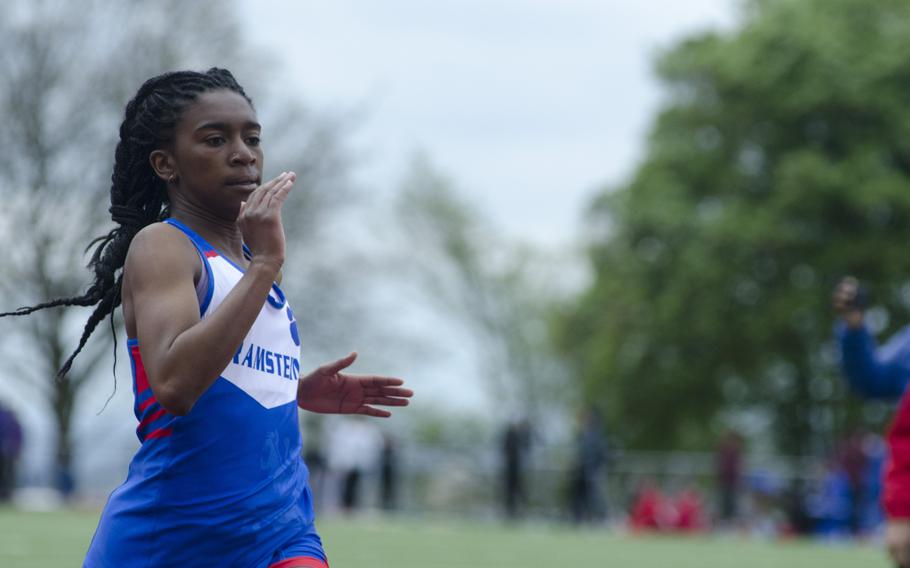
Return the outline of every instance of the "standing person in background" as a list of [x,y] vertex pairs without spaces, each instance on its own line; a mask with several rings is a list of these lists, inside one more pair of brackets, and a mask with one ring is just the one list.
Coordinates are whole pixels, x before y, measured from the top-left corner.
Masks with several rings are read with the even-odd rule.
[[526,497],[524,485],[525,461],[530,435],[527,421],[521,420],[513,420],[508,425],[502,435],[501,445],[503,505],[507,520],[517,520],[521,515],[521,510]]
[[841,467],[846,475],[849,485],[849,501],[850,505],[849,526],[851,534],[855,536],[860,533],[861,525],[862,507],[865,496],[865,476],[868,460],[864,446],[864,432],[855,432],[842,442],[837,452]]
[[344,513],[351,514],[358,512],[364,504],[363,481],[365,476],[375,473],[379,460],[382,444],[381,433],[367,421],[355,417],[335,420],[328,426],[331,433],[328,460],[329,467],[337,484],[337,501]]
[[399,465],[398,450],[394,439],[389,433],[383,433],[382,448],[380,454],[380,466],[379,470],[380,482],[380,505],[383,510],[387,512],[395,510],[397,506],[398,485],[399,473]]
[[720,506],[719,518],[722,525],[732,524],[736,521],[738,514],[738,505],[742,474],[742,438],[737,432],[729,431],[722,438],[716,453],[716,481]]
[[606,516],[606,504],[600,493],[601,473],[607,461],[607,447],[602,430],[603,425],[599,411],[592,407],[586,407],[579,415],[579,428],[576,440],[576,453],[570,479],[570,503],[572,519],[576,523],[602,521]]
[[910,568],[910,398],[905,394],[910,372],[910,326],[902,328],[880,348],[864,323],[867,295],[856,278],[846,277],[834,288],[833,305],[840,318],[834,330],[844,374],[850,386],[863,397],[901,400],[887,435],[890,457],[886,467],[882,502],[887,516],[886,543],[889,552],[900,568]]
[[309,473],[308,481],[313,497],[313,503],[314,511],[319,512],[324,500],[326,479],[328,467],[326,455],[324,450],[322,420],[316,419],[315,415],[307,415],[303,423],[303,428],[307,433],[303,453],[303,459],[307,466]]
[[16,483],[17,464],[21,453],[23,435],[21,426],[15,413],[0,402],[0,503],[7,502],[11,499]]

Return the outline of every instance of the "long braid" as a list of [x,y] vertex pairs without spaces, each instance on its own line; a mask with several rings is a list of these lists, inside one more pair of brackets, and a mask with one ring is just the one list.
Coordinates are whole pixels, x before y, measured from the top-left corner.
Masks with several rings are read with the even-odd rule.
[[143,227],[169,217],[169,205],[165,183],[156,175],[149,162],[149,155],[169,141],[182,111],[203,93],[210,90],[227,89],[237,93],[253,104],[230,72],[224,69],[212,68],[204,73],[184,71],[166,73],[147,80],[126,107],[124,119],[120,127],[120,138],[116,148],[110,195],[111,204],[109,211],[117,227],[92,241],[87,248],[95,247],[88,266],[94,271],[94,280],[83,295],[61,298],[8,312],[0,313],[0,317],[27,315],[41,309],[60,306],[95,306],[85,325],[77,347],[58,370],[58,379],[65,375],[99,323],[121,304],[122,271],[131,240]]

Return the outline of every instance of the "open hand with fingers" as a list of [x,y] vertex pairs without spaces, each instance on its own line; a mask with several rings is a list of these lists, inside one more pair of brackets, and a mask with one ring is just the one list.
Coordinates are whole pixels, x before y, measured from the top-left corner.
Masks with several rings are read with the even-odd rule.
[[352,353],[346,357],[320,367],[299,381],[297,398],[298,406],[303,409],[318,413],[361,414],[377,417],[388,417],[392,414],[387,410],[376,408],[372,405],[387,406],[407,406],[414,392],[402,387],[404,381],[398,378],[363,375],[352,375],[341,372],[351,365],[357,357],[357,353]]
[[256,188],[245,202],[241,203],[237,221],[242,233],[243,239],[257,261],[275,262],[280,268],[285,258],[285,237],[281,217],[281,209],[296,179],[296,174],[292,172],[283,172],[282,174]]

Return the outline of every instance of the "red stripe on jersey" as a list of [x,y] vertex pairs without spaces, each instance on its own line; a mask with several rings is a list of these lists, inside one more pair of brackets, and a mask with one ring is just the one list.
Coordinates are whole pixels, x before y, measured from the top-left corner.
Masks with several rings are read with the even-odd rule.
[[213,250],[209,250],[204,253],[206,258],[211,258],[217,256],[219,256],[218,255],[217,251]]
[[329,568],[327,563],[317,558],[301,556],[285,559],[270,565],[269,568]]
[[137,427],[137,431],[141,431],[148,425],[166,414],[166,409],[161,408],[143,419]]
[[145,411],[150,405],[156,403],[157,401],[154,396],[150,396],[137,407],[140,413]]
[[150,439],[165,437],[171,436],[173,433],[172,428],[161,428],[154,430],[147,435],[143,440],[144,441]]
[[137,392],[139,395],[149,388],[148,378],[142,362],[140,351],[138,345],[133,345],[130,350],[135,366],[135,377]]

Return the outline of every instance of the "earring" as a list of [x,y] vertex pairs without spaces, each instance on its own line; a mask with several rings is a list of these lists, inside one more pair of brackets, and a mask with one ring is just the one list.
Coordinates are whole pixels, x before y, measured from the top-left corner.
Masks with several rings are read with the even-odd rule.
[[171,174],[168,179],[168,182],[171,183],[175,183],[177,180],[177,176],[173,174]]

